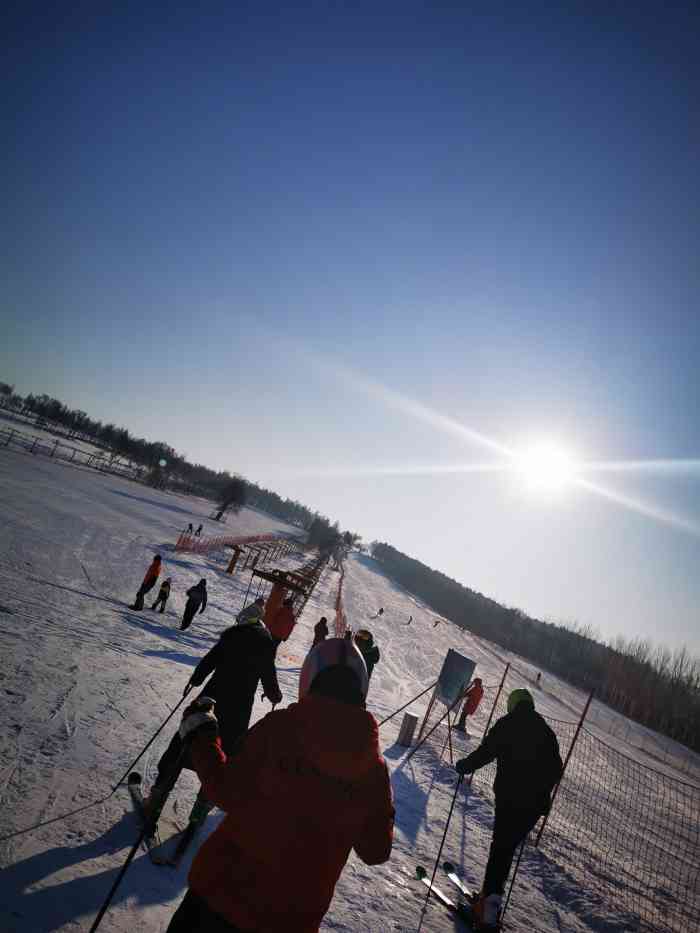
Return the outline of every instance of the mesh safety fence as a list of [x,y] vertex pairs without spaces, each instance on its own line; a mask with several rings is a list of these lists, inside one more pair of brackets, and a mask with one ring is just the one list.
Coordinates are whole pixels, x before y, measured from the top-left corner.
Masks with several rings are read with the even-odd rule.
[[[539,856],[551,867],[548,884],[543,884],[544,896],[556,896],[554,877],[567,889],[569,904],[592,929],[604,928],[614,917],[616,928],[647,933],[687,933],[700,929],[700,788],[667,769],[650,767],[619,749],[624,743],[602,737],[585,725],[581,729],[539,844]],[[507,696],[512,689],[527,685],[523,676],[511,668],[494,707],[499,685],[488,685],[478,711],[466,721],[467,735],[452,729],[449,741],[446,717],[425,742],[426,753],[437,755],[448,765],[451,745],[454,759],[465,756],[477,746],[492,712],[491,724],[506,713]],[[478,888],[483,878],[493,823],[493,783],[496,767],[494,762],[475,773],[465,801],[470,817],[469,838],[465,840],[470,862],[464,869],[470,883]],[[576,734],[578,719],[555,719],[544,713],[544,717],[557,736],[564,759]],[[445,715],[446,707],[436,703],[427,720],[424,736]],[[530,856],[542,822],[530,836],[525,856]],[[533,690],[539,708],[539,690]]]

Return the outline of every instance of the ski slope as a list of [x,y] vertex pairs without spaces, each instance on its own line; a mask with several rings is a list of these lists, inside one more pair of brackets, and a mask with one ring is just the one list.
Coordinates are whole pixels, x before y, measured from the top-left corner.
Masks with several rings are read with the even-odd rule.
[[[171,547],[185,524],[204,522],[204,535],[220,528],[207,520],[210,502],[168,494],[64,464],[0,450],[0,772],[0,838],[41,821],[46,825],[0,842],[0,930],[10,933],[88,930],[138,831],[125,788],[110,789],[178,700],[193,668],[242,606],[250,574],[226,576],[224,555],[177,555]],[[454,771],[432,743],[406,763],[406,751],[395,743],[402,715],[380,727],[380,737],[392,774],[397,811],[395,848],[389,863],[371,869],[351,855],[321,929],[325,931],[416,931],[425,889],[415,881],[415,865],[433,866],[454,787]],[[344,606],[351,627],[370,627],[383,655],[371,682],[368,706],[380,720],[434,680],[450,646],[477,660],[477,672],[488,686],[499,683],[506,653],[444,621],[434,628],[435,614],[379,572],[372,559],[353,554],[345,565]],[[549,856],[534,850],[527,854],[509,912],[511,928],[544,931],[628,930],[624,919],[601,919],[601,905],[581,894],[580,884]],[[191,854],[176,871],[154,867],[142,851],[135,858],[100,929],[107,931],[163,931],[184,892]],[[460,794],[443,855],[462,867],[469,883],[480,882],[490,830],[490,804],[478,788]],[[295,700],[299,670],[321,613],[332,619],[339,574],[326,569],[291,638],[278,652],[280,682],[287,703]],[[629,737],[665,750],[668,773],[696,776],[696,760],[677,747],[601,707],[594,712],[596,727],[617,734],[621,721]],[[165,615],[127,610],[154,552],[162,554],[173,592]],[[544,714],[572,721],[584,703],[580,693],[546,675],[538,706]],[[296,536],[299,531],[254,510],[245,510],[226,526],[231,534],[271,532]],[[186,589],[204,576],[208,581],[209,607],[184,634],[178,628]],[[196,793],[197,779],[185,772],[168,816],[185,820]],[[168,726],[137,766],[149,779],[173,730]],[[425,932],[456,929],[441,905],[431,905],[422,924]],[[200,840],[219,823],[217,812],[209,816]],[[253,719],[263,716],[269,705],[257,700]],[[474,747],[474,740],[460,739],[459,755]],[[301,555],[286,559],[288,568],[303,562]],[[628,749],[645,761],[649,752]],[[422,713],[425,699],[410,710]],[[535,672],[521,661],[524,674]]]

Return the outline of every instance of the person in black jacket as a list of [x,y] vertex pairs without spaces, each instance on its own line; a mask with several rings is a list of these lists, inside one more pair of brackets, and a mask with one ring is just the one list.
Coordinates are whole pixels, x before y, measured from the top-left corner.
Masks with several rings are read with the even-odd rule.
[[206,579],[201,579],[199,583],[187,590],[187,596],[188,598],[180,627],[181,631],[187,629],[191,623],[198,610],[203,613],[207,604],[207,598]]
[[515,851],[549,807],[552,790],[561,778],[563,768],[557,738],[540,714],[536,712],[532,696],[527,689],[513,690],[508,699],[508,713],[495,723],[479,747],[467,757],[456,762],[456,770],[461,775],[470,774],[495,760],[497,764],[494,786],[495,802],[495,816],[492,840],[481,894],[473,909],[482,930],[497,929],[503,891]]
[[[206,696],[216,701],[216,713],[223,750],[228,757],[236,751],[240,740],[247,731],[258,684],[261,680],[265,694],[273,706],[282,701],[274,660],[274,645],[270,634],[260,619],[249,623],[238,624],[224,631],[216,645],[204,656],[195,669],[185,689],[185,695],[194,687],[199,687],[212,675],[206,687]],[[163,790],[177,766],[182,750],[182,744],[177,731],[158,764],[158,775],[149,799],[150,806],[159,805]]]

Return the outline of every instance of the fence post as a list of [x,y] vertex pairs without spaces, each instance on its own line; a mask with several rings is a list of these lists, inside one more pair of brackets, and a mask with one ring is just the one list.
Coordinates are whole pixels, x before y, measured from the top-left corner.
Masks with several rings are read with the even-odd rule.
[[535,848],[539,845],[540,840],[546,826],[559,789],[575,746],[582,727],[594,695],[595,690],[591,690],[570,745],[563,766],[561,778],[554,788],[548,812],[546,813],[535,840]]

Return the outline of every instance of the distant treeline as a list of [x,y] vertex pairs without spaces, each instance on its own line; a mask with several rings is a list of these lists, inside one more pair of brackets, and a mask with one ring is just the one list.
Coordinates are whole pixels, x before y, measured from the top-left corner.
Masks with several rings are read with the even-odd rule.
[[384,543],[371,544],[371,553],[387,574],[413,594],[424,600],[437,612],[461,626],[586,690],[594,689],[596,697],[630,718],[663,733],[700,753],[700,660],[690,657],[685,647],[672,651],[639,638],[627,640],[620,637],[609,645],[595,638],[593,628],[549,623],[529,617],[519,609],[507,608]]
[[[145,481],[153,486],[203,496],[222,506],[227,500],[235,477],[227,471],[215,471],[201,464],[191,464],[166,443],[134,437],[127,429],[91,419],[84,410],[71,410],[59,400],[44,394],[22,396],[14,392],[14,386],[0,382],[0,400],[4,408],[35,419],[36,426],[49,429],[59,425],[69,437],[94,443],[110,453],[143,468]],[[309,543],[315,546],[331,548],[343,537],[338,524],[298,502],[281,496],[246,479],[244,493],[234,498],[240,503],[244,502],[310,533]],[[357,541],[359,536],[345,532],[346,540]],[[165,467],[160,466],[161,461],[167,462]]]

